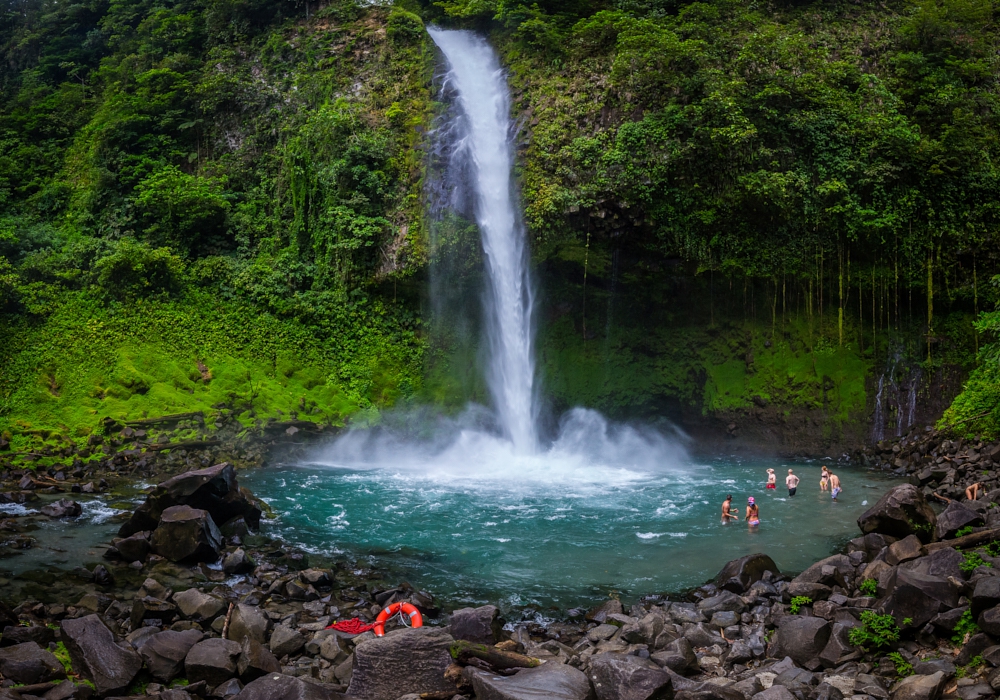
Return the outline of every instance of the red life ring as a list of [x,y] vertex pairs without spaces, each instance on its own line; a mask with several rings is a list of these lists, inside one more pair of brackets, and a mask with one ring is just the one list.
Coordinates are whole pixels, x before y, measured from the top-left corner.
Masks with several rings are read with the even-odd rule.
[[418,628],[423,626],[422,616],[415,606],[407,602],[398,602],[392,604],[379,613],[376,619],[373,630],[376,636],[380,637],[384,636],[384,626],[386,622],[390,617],[398,612],[409,616],[413,628]]

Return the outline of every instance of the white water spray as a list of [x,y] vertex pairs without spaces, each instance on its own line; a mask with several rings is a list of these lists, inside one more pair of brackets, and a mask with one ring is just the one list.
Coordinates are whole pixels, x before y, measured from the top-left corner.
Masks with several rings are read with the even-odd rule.
[[476,194],[475,213],[481,235],[489,282],[486,295],[486,323],[489,352],[487,379],[500,425],[519,454],[534,454],[538,447],[536,425],[538,414],[536,397],[532,318],[533,300],[525,232],[519,219],[511,182],[513,151],[510,139],[510,105],[507,86],[495,53],[482,37],[467,31],[429,29],[430,36],[445,55],[449,65],[448,81],[454,86],[467,127],[467,146],[473,162]]

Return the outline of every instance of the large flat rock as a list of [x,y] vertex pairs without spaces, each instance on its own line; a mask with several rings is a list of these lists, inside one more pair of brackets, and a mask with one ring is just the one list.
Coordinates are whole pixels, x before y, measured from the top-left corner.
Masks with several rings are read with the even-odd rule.
[[502,676],[481,671],[475,672],[471,677],[477,700],[593,700],[594,696],[590,682],[584,673],[572,667],[554,662],[550,662],[536,668],[523,670],[512,676]]

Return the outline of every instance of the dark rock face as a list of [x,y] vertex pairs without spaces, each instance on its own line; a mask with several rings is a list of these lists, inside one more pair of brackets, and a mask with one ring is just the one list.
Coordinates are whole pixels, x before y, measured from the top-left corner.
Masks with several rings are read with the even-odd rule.
[[280,658],[286,655],[291,655],[296,653],[302,649],[306,643],[306,639],[296,631],[284,625],[277,625],[272,632],[269,644],[270,649],[276,657]]
[[240,645],[234,641],[217,638],[213,638],[199,642],[191,647],[186,656],[184,662],[186,674],[189,681],[195,682],[204,680],[209,687],[214,687],[235,676],[237,669],[237,659],[241,650]]
[[897,568],[890,579],[888,587],[889,594],[879,602],[878,607],[885,613],[891,614],[899,625],[903,626],[903,621],[909,619],[908,627],[920,628],[932,619],[943,610],[957,607],[960,590],[948,579],[926,575],[904,568]]
[[915,535],[908,535],[908,536],[890,545],[886,557],[886,562],[892,566],[921,557],[927,553],[919,538]]
[[62,640],[68,649],[74,670],[93,682],[99,695],[108,695],[119,694],[127,689],[141,668],[142,660],[131,646],[118,644],[112,633],[95,613],[84,617],[70,620],[63,620],[60,624]]
[[0,647],[23,643],[31,641],[36,643],[42,647],[47,647],[48,644],[57,640],[55,631],[48,627],[40,625],[24,626],[19,625],[4,627],[0,639]]
[[454,638],[484,644],[492,645],[501,640],[503,623],[497,607],[492,605],[487,605],[475,608],[463,608],[452,612],[450,623],[451,633]]
[[593,697],[589,680],[584,673],[568,665],[549,663],[536,668],[522,670],[512,676],[501,676],[477,670],[471,677],[477,700],[539,700],[543,698],[550,700],[588,700]]
[[953,548],[949,547],[933,551],[927,555],[911,561],[904,562],[899,568],[927,575],[942,578],[954,577],[958,580],[963,580],[967,574],[961,571],[960,566],[964,561],[963,555]]
[[936,533],[938,539],[953,538],[957,531],[967,526],[985,526],[985,521],[980,513],[964,505],[955,499],[946,508],[942,513],[937,516]]
[[42,514],[54,518],[78,517],[82,512],[82,507],[78,502],[68,499],[60,499],[39,509]]
[[830,623],[822,618],[798,616],[787,616],[780,619],[770,655],[779,658],[787,656],[801,665],[819,657],[824,650],[829,640],[831,632]]
[[973,618],[976,619],[985,610],[1000,605],[1000,577],[989,576],[981,579],[977,582],[971,597],[971,610]]
[[637,656],[613,653],[595,655],[591,661],[591,677],[598,700],[673,700],[673,687],[670,675],[660,669],[655,663]]
[[911,484],[901,484],[891,489],[871,508],[859,517],[858,524],[863,533],[877,533],[898,538],[902,538],[915,533],[922,542],[930,542],[938,519],[919,489]]
[[248,556],[242,548],[240,548],[225,557],[223,564],[223,568],[226,573],[230,575],[239,574],[246,574],[252,572],[256,565],[254,561]]
[[244,683],[249,683],[267,674],[281,673],[281,666],[271,651],[252,638],[248,636],[243,639],[237,665],[237,669],[240,679]]
[[854,565],[847,555],[838,554],[826,558],[815,563],[793,579],[793,582],[802,583],[816,583],[828,586],[839,585],[843,587],[854,576]]
[[131,620],[132,629],[137,629],[146,624],[155,624],[145,622],[148,620],[155,621],[156,626],[164,627],[170,624],[177,616],[177,607],[170,603],[150,596],[136,598],[133,602],[131,614]]
[[978,616],[977,623],[980,629],[984,632],[995,637],[1000,635],[1000,607],[996,607],[984,611]]
[[892,694],[892,700],[937,700],[947,680],[943,672],[939,671],[930,675],[915,675],[904,679],[897,685]]
[[[408,693],[454,690],[455,686],[444,678],[444,671],[452,662],[448,648],[455,639],[439,629],[428,627],[392,631],[383,637],[371,639],[358,645],[355,650],[353,672],[347,694],[370,700],[394,700]],[[386,673],[385,669],[406,669],[406,673]]]
[[280,674],[268,674],[246,685],[240,693],[234,696],[234,700],[338,700],[345,697],[318,685],[307,682],[299,678]]
[[179,632],[167,630],[149,636],[142,639],[138,651],[152,676],[161,683],[168,683],[184,671],[184,662],[188,653],[193,646],[202,640],[204,634],[196,630],[187,630]]
[[824,667],[831,668],[838,666],[840,658],[854,651],[854,647],[849,642],[849,633],[854,624],[845,624],[837,622],[832,625],[830,637],[819,658]]
[[126,537],[144,530],[155,530],[164,511],[174,506],[185,505],[208,512],[216,523],[224,524],[237,517],[242,517],[250,528],[257,531],[262,510],[249,492],[238,487],[234,468],[229,463],[222,463],[214,466],[181,474],[159,484],[132,516],[119,530],[119,536]]
[[266,634],[269,624],[269,619],[265,613],[257,607],[243,603],[239,603],[234,607],[229,633],[229,639],[241,644],[244,638],[249,637],[262,644],[266,641]]
[[48,651],[42,649],[36,642],[31,641],[0,649],[0,674],[18,683],[31,684],[40,683],[65,678],[66,674],[62,665],[55,656]]
[[754,583],[761,580],[768,571],[775,575],[780,573],[774,561],[768,555],[757,553],[738,558],[727,563],[716,577],[715,584],[721,589],[738,594],[744,593]]
[[163,511],[159,524],[152,537],[152,548],[154,552],[174,562],[213,562],[218,560],[222,542],[221,534],[210,514],[206,511],[182,505],[170,507]]
[[797,700],[789,689],[782,685],[772,685],[771,687],[758,693],[753,696],[754,700]]
[[679,674],[683,674],[697,663],[697,658],[689,641],[682,637],[666,645],[665,650],[652,654],[651,659],[659,666]]
[[130,562],[138,561],[143,562],[149,554],[151,547],[149,539],[151,533],[148,531],[141,531],[126,538],[116,539],[113,543],[120,555],[125,561]]
[[745,609],[746,605],[739,596],[729,591],[719,591],[717,595],[704,599],[698,602],[697,607],[705,616],[711,618],[711,616],[717,612],[724,611],[740,613]]
[[208,620],[218,615],[226,606],[225,602],[219,598],[202,592],[194,588],[174,594],[173,601],[185,617],[197,620]]

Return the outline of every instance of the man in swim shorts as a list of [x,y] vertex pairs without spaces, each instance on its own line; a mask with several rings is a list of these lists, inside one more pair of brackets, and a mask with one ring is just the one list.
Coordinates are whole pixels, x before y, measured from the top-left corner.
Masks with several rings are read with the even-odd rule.
[[722,523],[726,524],[732,520],[738,520],[738,514],[733,512],[732,503],[732,495],[728,494],[722,505]]
[[766,489],[772,490],[776,489],[776,476],[773,468],[768,468],[767,471],[768,476],[767,477]]
[[788,476],[786,478],[786,485],[788,489],[789,497],[793,497],[796,492],[797,486],[800,480],[797,476],[793,474],[793,470],[789,468],[788,472]]
[[829,476],[832,497],[832,501],[837,502],[837,498],[841,491],[841,485],[839,477],[831,472]]
[[752,497],[748,497],[748,504],[746,512],[746,519],[750,527],[754,527],[759,526],[759,508],[755,503],[755,499]]

